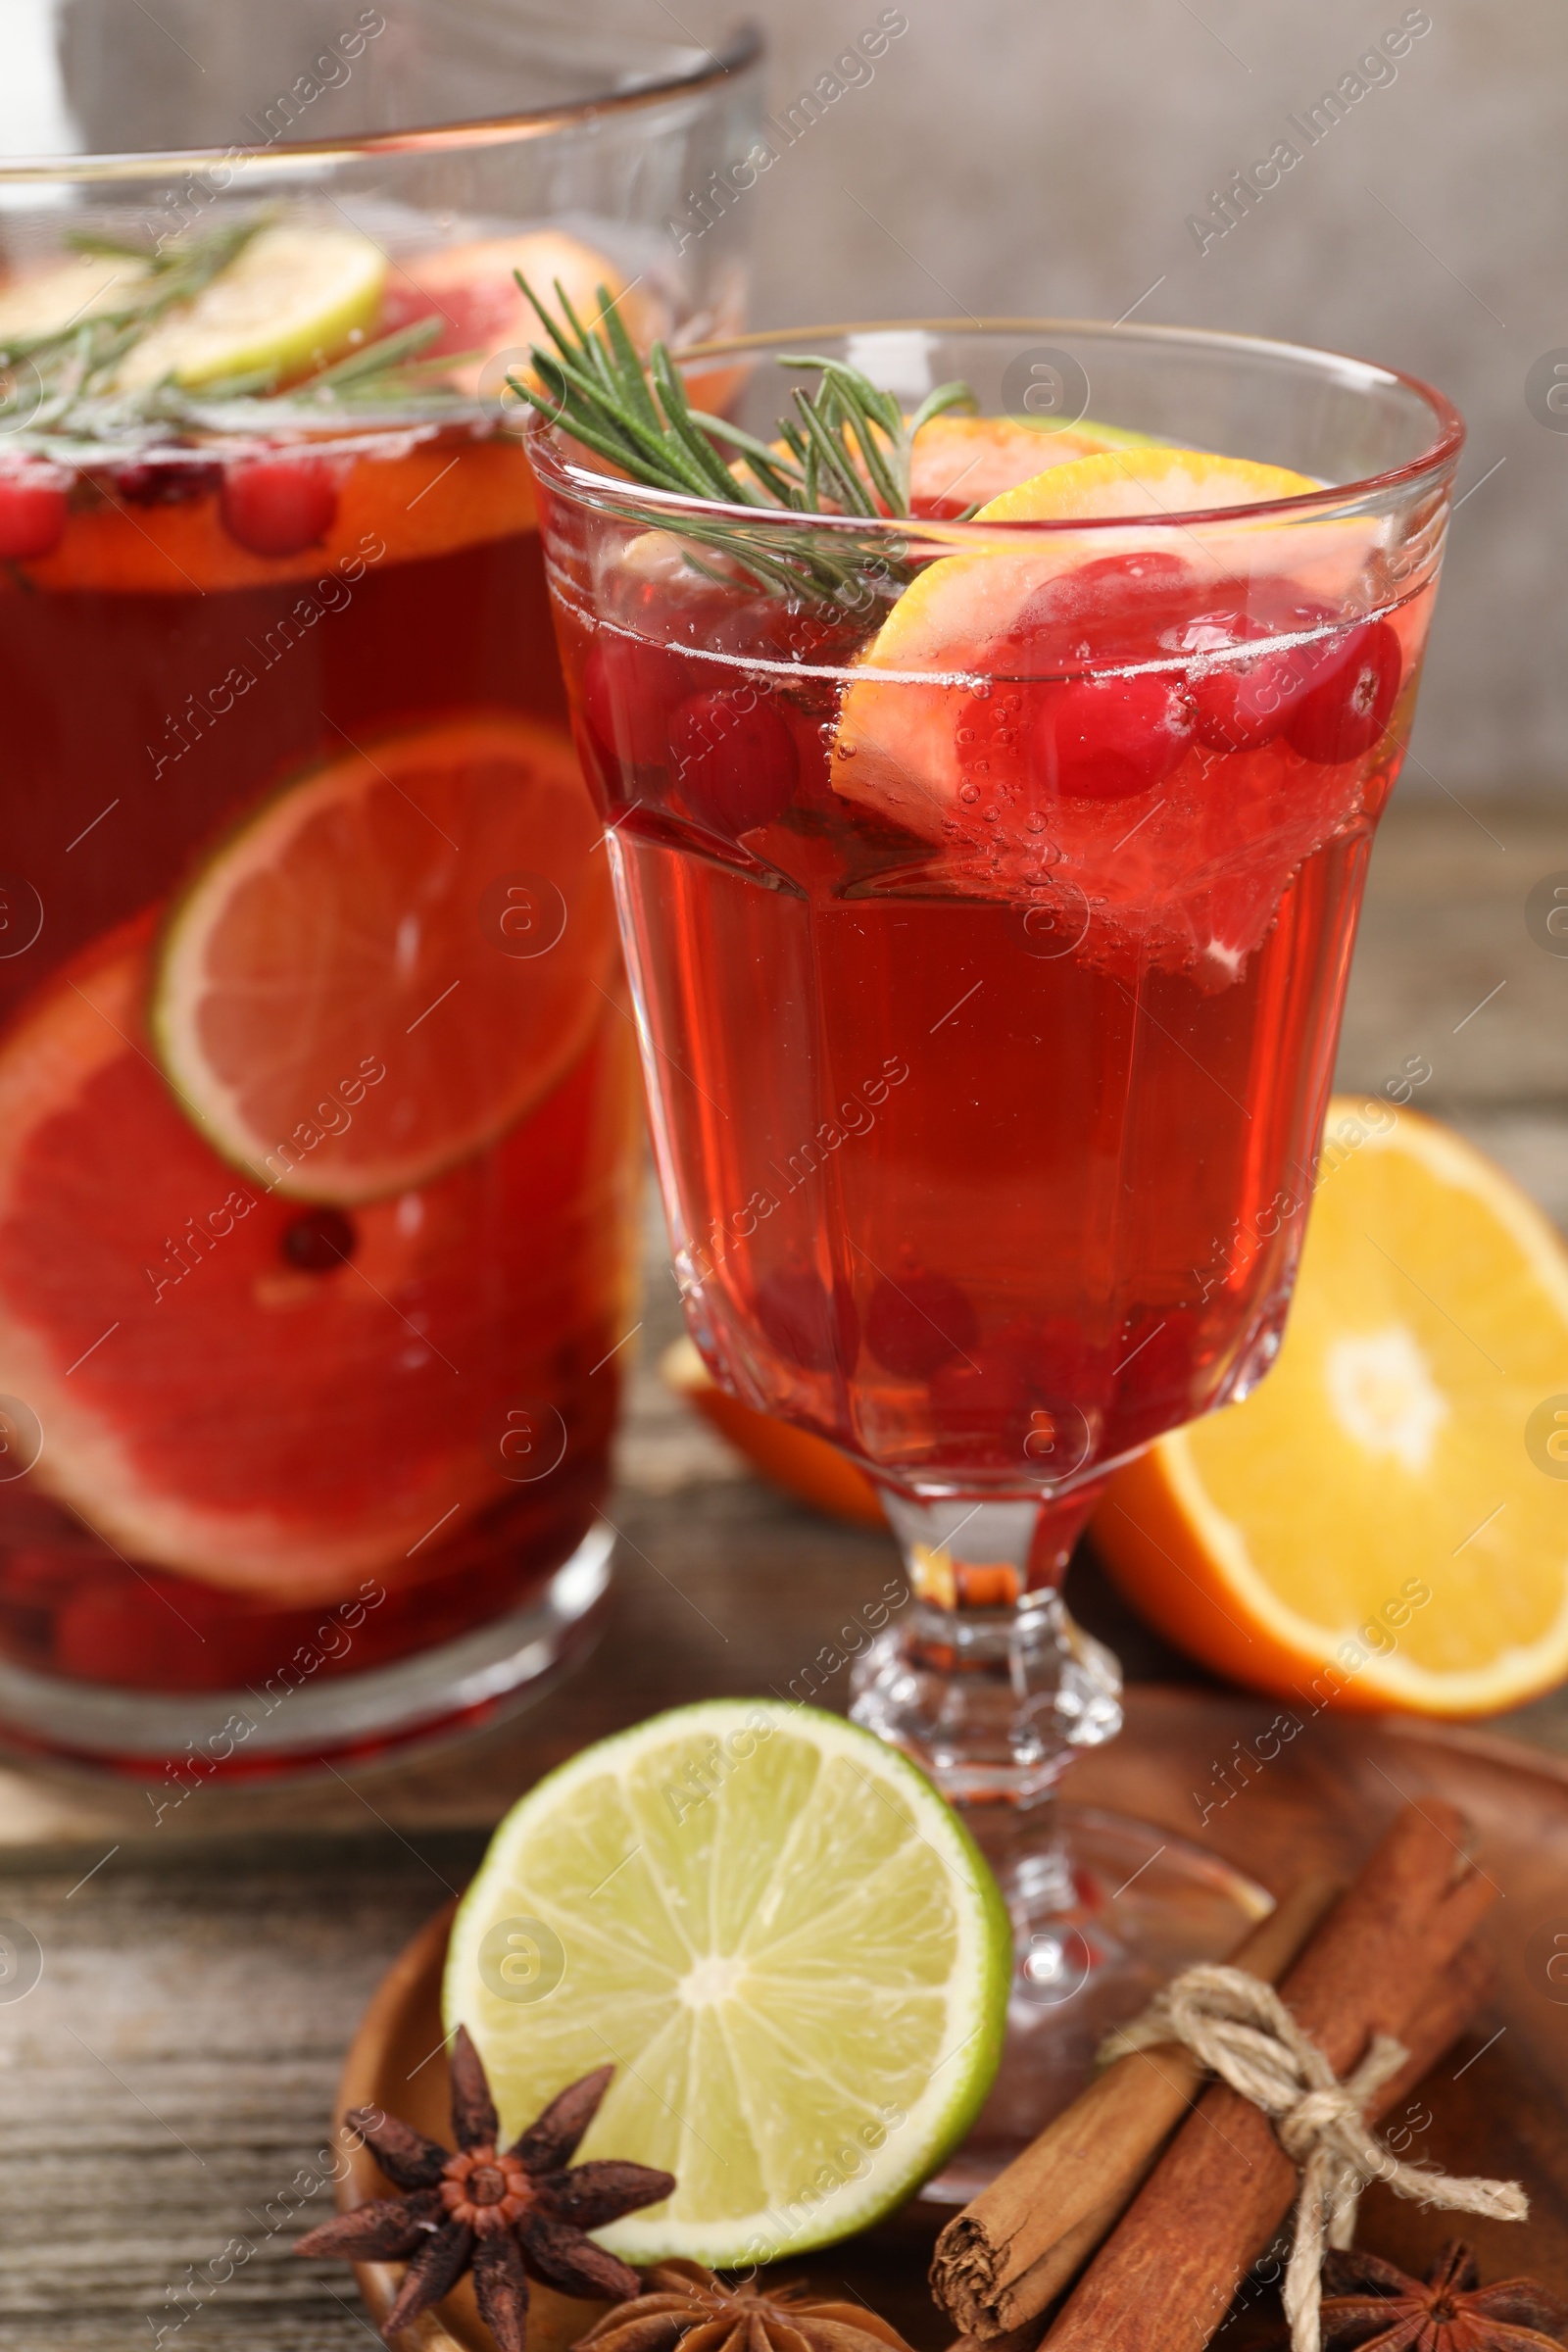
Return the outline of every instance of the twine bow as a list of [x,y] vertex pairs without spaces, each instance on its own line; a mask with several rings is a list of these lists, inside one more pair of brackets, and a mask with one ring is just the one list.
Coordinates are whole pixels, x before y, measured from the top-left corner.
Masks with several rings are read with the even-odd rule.
[[1397,2073],[1409,2054],[1396,2038],[1377,2034],[1357,2068],[1341,2082],[1321,2049],[1302,2030],[1274,1988],[1243,1969],[1200,1964],[1180,1975],[1133,2023],[1110,2034],[1101,2051],[1102,2062],[1170,2039],[1183,2043],[1212,2072],[1270,2118],[1282,2147],[1300,2172],[1293,2246],[1282,2295],[1294,2352],[1320,2352],[1321,2265],[1326,2248],[1348,2248],[1352,2242],[1359,2193],[1370,2180],[1381,2180],[1401,2196],[1431,2205],[1504,2220],[1525,2220],[1529,2203],[1519,2183],[1454,2176],[1403,2163],[1367,2127],[1363,2115],[1374,2094]]

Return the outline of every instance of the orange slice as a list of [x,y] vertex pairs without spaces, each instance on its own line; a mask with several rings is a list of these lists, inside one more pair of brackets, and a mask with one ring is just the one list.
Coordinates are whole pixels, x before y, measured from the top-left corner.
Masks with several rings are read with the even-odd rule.
[[[941,560],[925,568],[895,604],[843,699],[833,769],[834,788],[844,797],[875,807],[916,832],[941,840],[964,780],[957,735],[969,688],[956,680],[991,674],[996,649],[1033,597],[1054,579],[1097,561],[1160,549],[1177,553],[1185,565],[1215,578],[1249,574],[1262,549],[1257,525],[1211,525],[1183,531],[1178,549],[1169,551],[1169,533],[1149,530],[1148,517],[1292,498],[1321,486],[1286,469],[1171,447],[1109,450],[1051,466],[996,497],[973,518],[976,525],[1143,516],[1142,529],[1051,532],[1032,542],[1000,533],[995,545]],[[1320,592],[1323,524],[1314,526],[1311,549],[1305,540],[1268,549],[1268,565],[1301,576],[1293,555],[1313,556],[1313,593]],[[1343,548],[1339,570],[1342,593],[1366,558],[1365,534]]]
[[710,1374],[691,1339],[684,1337],[665,1349],[659,1366],[665,1384],[710,1423],[765,1480],[823,1514],[869,1527],[886,1525],[881,1499],[872,1482],[839,1449],[811,1433],[752,1409],[719,1387]]
[[304,597],[270,609],[259,632],[265,659],[280,623],[283,640],[344,602],[344,594],[385,564],[431,557],[537,530],[537,507],[532,473],[524,451],[511,434],[455,443],[443,436],[398,454],[394,436],[375,453],[332,457],[338,489],[336,515],[319,544],[283,557],[256,555],[223,528],[217,491],[176,505],[131,508],[107,477],[103,495],[74,512],[55,552],[24,565],[0,567],[0,598],[35,589],[182,597],[299,581]]
[[1095,1540],[1127,1592],[1159,1630],[1201,1662],[1242,1683],[1304,1705],[1473,1715],[1521,1704],[1568,1675],[1568,1251],[1550,1223],[1494,1164],[1449,1130],[1417,1114],[1345,1101],[1333,1103],[1294,1304],[1279,1361],[1248,1400],[1166,1437],[1116,1479],[1095,1520]]
[[1096,518],[1123,515],[1145,517],[1237,508],[1308,494],[1322,486],[1303,474],[1270,465],[1171,446],[1107,449],[1077,462],[1070,475],[1054,468],[1001,494],[976,518],[985,521]]
[[176,1099],[220,1152],[282,1195],[333,1202],[360,1201],[404,1191],[473,1154],[525,1115],[577,1058],[601,1006],[614,948],[607,861],[592,855],[600,834],[567,741],[512,715],[467,715],[358,748],[288,786],[252,814],[208,860],[168,919],[154,983],[149,1024]]

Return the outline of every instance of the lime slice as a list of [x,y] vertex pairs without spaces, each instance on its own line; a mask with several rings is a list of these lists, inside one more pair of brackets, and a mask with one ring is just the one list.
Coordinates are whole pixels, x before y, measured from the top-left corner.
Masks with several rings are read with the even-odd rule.
[[869,1734],[824,1712],[769,1700],[717,1700],[670,1711],[583,1751],[531,1790],[502,1823],[453,1924],[444,1995],[447,2029],[466,2025],[484,2058],[507,2135],[517,2133],[564,2084],[612,2059],[617,2071],[581,2152],[659,2165],[677,2176],[671,2198],[597,2233],[625,2261],[642,2265],[676,2256],[733,2268],[830,2243],[878,2220],[936,2169],[972,2123],[998,2067],[1011,1968],[1009,1923],[994,1879],[961,1822],[911,1764]]
[[134,346],[118,374],[122,389],[144,387],[170,376],[191,388],[254,370],[294,377],[330,360],[377,318],[388,264],[372,241],[352,230],[279,225],[260,230],[194,300],[163,319]]

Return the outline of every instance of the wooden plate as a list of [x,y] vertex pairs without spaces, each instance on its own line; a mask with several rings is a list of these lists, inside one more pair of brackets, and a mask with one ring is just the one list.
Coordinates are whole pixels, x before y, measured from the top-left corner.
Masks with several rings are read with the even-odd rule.
[[[1123,1738],[1075,1764],[1070,1787],[1075,1801],[1125,1810],[1205,1843],[1276,1891],[1311,1868],[1352,1873],[1401,1803],[1439,1794],[1461,1806],[1475,1826],[1477,1856],[1500,1891],[1484,1933],[1497,1971],[1494,1999],[1475,2030],[1384,2129],[1408,2160],[1523,2180],[1534,2207],[1528,2226],[1447,2218],[1372,2188],[1364,2201],[1360,2239],[1409,2270],[1424,2270],[1443,2239],[1458,2231],[1477,2244],[1484,2278],[1527,2273],[1568,2294],[1568,1763],[1494,1737],[1405,1719],[1326,1716],[1247,1698],[1149,1686],[1132,1689]],[[440,2011],[440,1981],[452,1906],[445,1907],[407,1948],[376,1991],[347,2057],[336,2112],[373,2103],[451,2144]],[[906,2212],[897,2223],[810,2259],[811,2276],[861,2295],[921,2347],[942,2345],[951,2333],[925,2295],[923,2246]],[[426,2352],[495,2352],[466,2281],[402,2340]],[[532,2290],[529,2352],[564,2352],[604,2306],[569,2301],[542,2287]],[[388,2189],[368,2150],[360,2150],[339,2189],[340,2204],[354,2206]],[[395,2265],[358,2265],[361,2291],[377,2323],[389,2309],[401,2272]]]

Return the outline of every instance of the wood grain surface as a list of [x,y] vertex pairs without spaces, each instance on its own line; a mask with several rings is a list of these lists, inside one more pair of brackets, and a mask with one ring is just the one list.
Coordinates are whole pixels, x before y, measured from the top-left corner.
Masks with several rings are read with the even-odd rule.
[[[0,2000],[0,2347],[5,2352],[344,2352],[376,2340],[345,2268],[292,2263],[287,2243],[331,2207],[326,2142],[335,2082],[359,2018],[396,1954],[474,1867],[488,1824],[549,1764],[587,1740],[681,1698],[790,1686],[892,1571],[886,1539],[825,1525],[749,1482],[715,1441],[660,1393],[650,1366],[676,1323],[674,1291],[656,1248],[612,1521],[621,1534],[617,1587],[599,1652],[580,1673],[513,1724],[447,1753],[298,1788],[233,1793],[209,1784],[155,1828],[144,1790],[0,1767],[0,1913],[37,1940],[43,1975],[24,1999]],[[1497,2016],[1454,2061],[1419,2140],[1424,2153],[1462,2170],[1512,2164],[1542,2198],[1529,2259],[1568,2287],[1568,2011],[1544,1972],[1554,1934],[1568,1935],[1568,1798],[1549,1759],[1533,1773],[1497,1760],[1480,1733],[1437,1744],[1417,1727],[1337,1726],[1322,1717],[1210,1815],[1202,1834],[1269,1885],[1360,1851],[1402,1789],[1440,1788],[1475,1811],[1503,1892],[1494,1935],[1502,1976]],[[1376,1088],[1417,1054],[1434,1070],[1415,1100],[1465,1126],[1568,1221],[1568,961],[1543,954],[1524,929],[1523,901],[1540,873],[1568,867],[1568,815],[1488,804],[1480,810],[1396,810],[1379,846],[1348,1022],[1343,1083]],[[1073,1569],[1073,1605],[1140,1676],[1188,1686],[1135,1690],[1130,1739],[1076,1767],[1073,1795],[1120,1801],[1186,1834],[1274,1710],[1212,1689],[1129,1620],[1087,1557]],[[896,2315],[923,2346],[943,2340],[919,2295],[919,2251],[897,2232],[812,2264]],[[1373,2193],[1368,2233],[1396,2255],[1431,2241],[1430,2218]],[[1503,1727],[1546,1750],[1568,1751],[1568,1708],[1559,1694]],[[1486,2268],[1514,2268],[1520,2254],[1486,2239]],[[842,1670],[824,1695],[843,1703]]]

